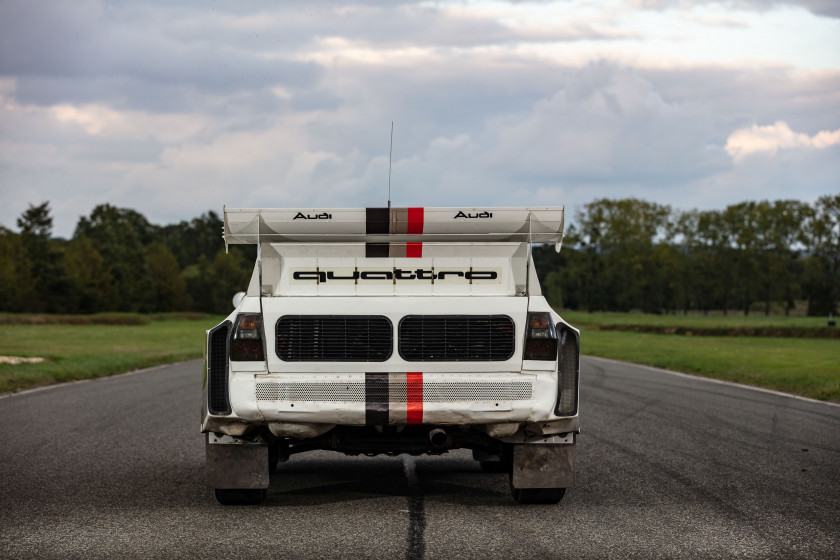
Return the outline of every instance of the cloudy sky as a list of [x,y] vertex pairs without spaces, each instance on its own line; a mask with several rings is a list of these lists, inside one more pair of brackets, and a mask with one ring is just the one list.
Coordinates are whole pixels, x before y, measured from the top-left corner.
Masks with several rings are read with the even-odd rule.
[[156,224],[177,222],[226,205],[236,207],[301,207],[384,206],[387,199],[389,135],[394,121],[392,196],[394,205],[456,206],[565,205],[572,211],[597,197],[637,197],[682,208],[719,208],[744,200],[793,198],[808,201],[840,191],[840,2],[833,0],[673,0],[453,1],[201,1],[0,0],[0,224],[16,231],[15,220],[29,205],[51,201],[56,235],[70,237],[78,219],[103,202],[140,211]]

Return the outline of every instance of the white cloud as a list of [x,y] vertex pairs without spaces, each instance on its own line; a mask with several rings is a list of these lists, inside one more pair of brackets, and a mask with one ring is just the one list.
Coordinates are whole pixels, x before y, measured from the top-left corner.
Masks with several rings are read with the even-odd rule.
[[772,125],[763,126],[755,125],[748,128],[742,128],[735,131],[728,137],[725,149],[736,163],[740,162],[750,155],[757,154],[775,155],[779,150],[794,149],[824,149],[830,146],[840,144],[840,129],[833,131],[821,131],[813,136],[793,131],[786,122],[778,121]]
[[[787,197],[794,191],[806,201],[836,189],[840,172],[836,149],[840,119],[840,21],[801,8],[818,0],[761,8],[759,0],[644,2],[573,0],[554,2],[474,0],[408,2],[303,0],[256,7],[249,2],[215,3],[213,10],[187,3],[90,0],[70,9],[61,1],[0,0],[0,130],[0,224],[11,226],[28,203],[52,202],[57,235],[70,235],[78,217],[103,202],[138,210],[156,224],[188,219],[223,204],[246,206],[360,206],[386,203],[390,122],[395,121],[393,176],[394,204],[447,205],[585,204],[594,198],[636,196],[684,207],[717,207],[751,197]],[[745,156],[777,151],[775,158]]]
[[76,107],[68,104],[62,104],[51,107],[55,118],[62,122],[71,122],[80,125],[89,135],[98,135],[107,127],[111,126],[117,121],[121,120],[122,116],[119,112],[110,109],[106,107],[100,107],[90,106],[83,108]]

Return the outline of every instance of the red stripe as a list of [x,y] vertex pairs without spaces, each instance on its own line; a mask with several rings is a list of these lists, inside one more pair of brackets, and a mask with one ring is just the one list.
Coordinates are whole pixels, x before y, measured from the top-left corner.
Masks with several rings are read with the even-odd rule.
[[422,258],[422,242],[406,242],[406,258]]
[[407,210],[407,220],[408,218],[407,231],[408,234],[423,234],[424,218],[424,207],[409,207]]
[[406,379],[407,420],[407,424],[420,424],[423,420],[423,372],[406,372]]

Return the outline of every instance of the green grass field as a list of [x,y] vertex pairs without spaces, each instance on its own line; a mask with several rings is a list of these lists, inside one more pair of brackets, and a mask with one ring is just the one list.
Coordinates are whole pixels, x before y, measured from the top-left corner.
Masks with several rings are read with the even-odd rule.
[[756,315],[744,316],[740,314],[732,314],[725,316],[721,314],[713,314],[706,316],[697,314],[683,315],[660,315],[637,313],[614,313],[600,312],[596,313],[578,312],[563,312],[562,316],[572,324],[584,326],[601,325],[639,325],[669,327],[674,326],[704,328],[756,328],[771,327],[794,328],[822,328],[827,326],[827,318],[823,317]]
[[637,313],[590,313],[562,312],[563,318],[582,330],[582,353],[663,368],[763,387],[823,400],[840,402],[840,340],[819,338],[735,336],[689,336],[674,334],[653,334],[641,332],[605,330],[603,327],[635,325],[642,326],[731,329],[736,332],[749,328],[776,327],[787,329],[818,329],[826,326],[826,318],[773,316],[665,315],[648,315]]
[[0,364],[0,393],[61,382],[105,376],[147,367],[201,357],[203,353],[204,331],[221,321],[221,317],[204,317],[191,320],[170,316],[135,316],[137,320],[125,319],[120,322],[138,322],[142,324],[30,324],[16,324],[6,314],[4,322],[0,322],[0,356],[37,357],[47,358],[43,363]]
[[765,337],[700,337],[609,331],[589,331],[584,327],[581,338],[582,353],[652,366],[763,387],[823,400],[840,402],[840,343],[836,340],[812,339],[785,339]]

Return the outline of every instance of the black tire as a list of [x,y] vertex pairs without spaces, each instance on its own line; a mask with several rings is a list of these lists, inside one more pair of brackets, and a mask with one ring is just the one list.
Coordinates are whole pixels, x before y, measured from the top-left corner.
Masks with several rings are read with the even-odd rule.
[[268,470],[270,475],[276,473],[279,463],[288,461],[290,456],[288,444],[282,440],[278,440],[273,443],[268,445]]
[[274,474],[277,470],[279,459],[280,454],[279,449],[279,443],[275,443],[268,446],[268,468],[269,474]]
[[510,474],[512,472],[513,454],[513,445],[506,443],[502,445],[501,453],[498,461],[488,461],[486,466],[483,461],[481,467],[485,472],[496,473],[506,473]]
[[562,499],[565,493],[565,488],[532,488],[518,489],[511,487],[511,493],[514,500],[520,504],[556,504]]
[[509,472],[510,468],[508,464],[503,461],[479,461],[480,466],[483,472],[490,473],[505,473]]
[[265,500],[267,493],[267,489],[215,489],[215,495],[217,500],[223,505],[259,505]]

